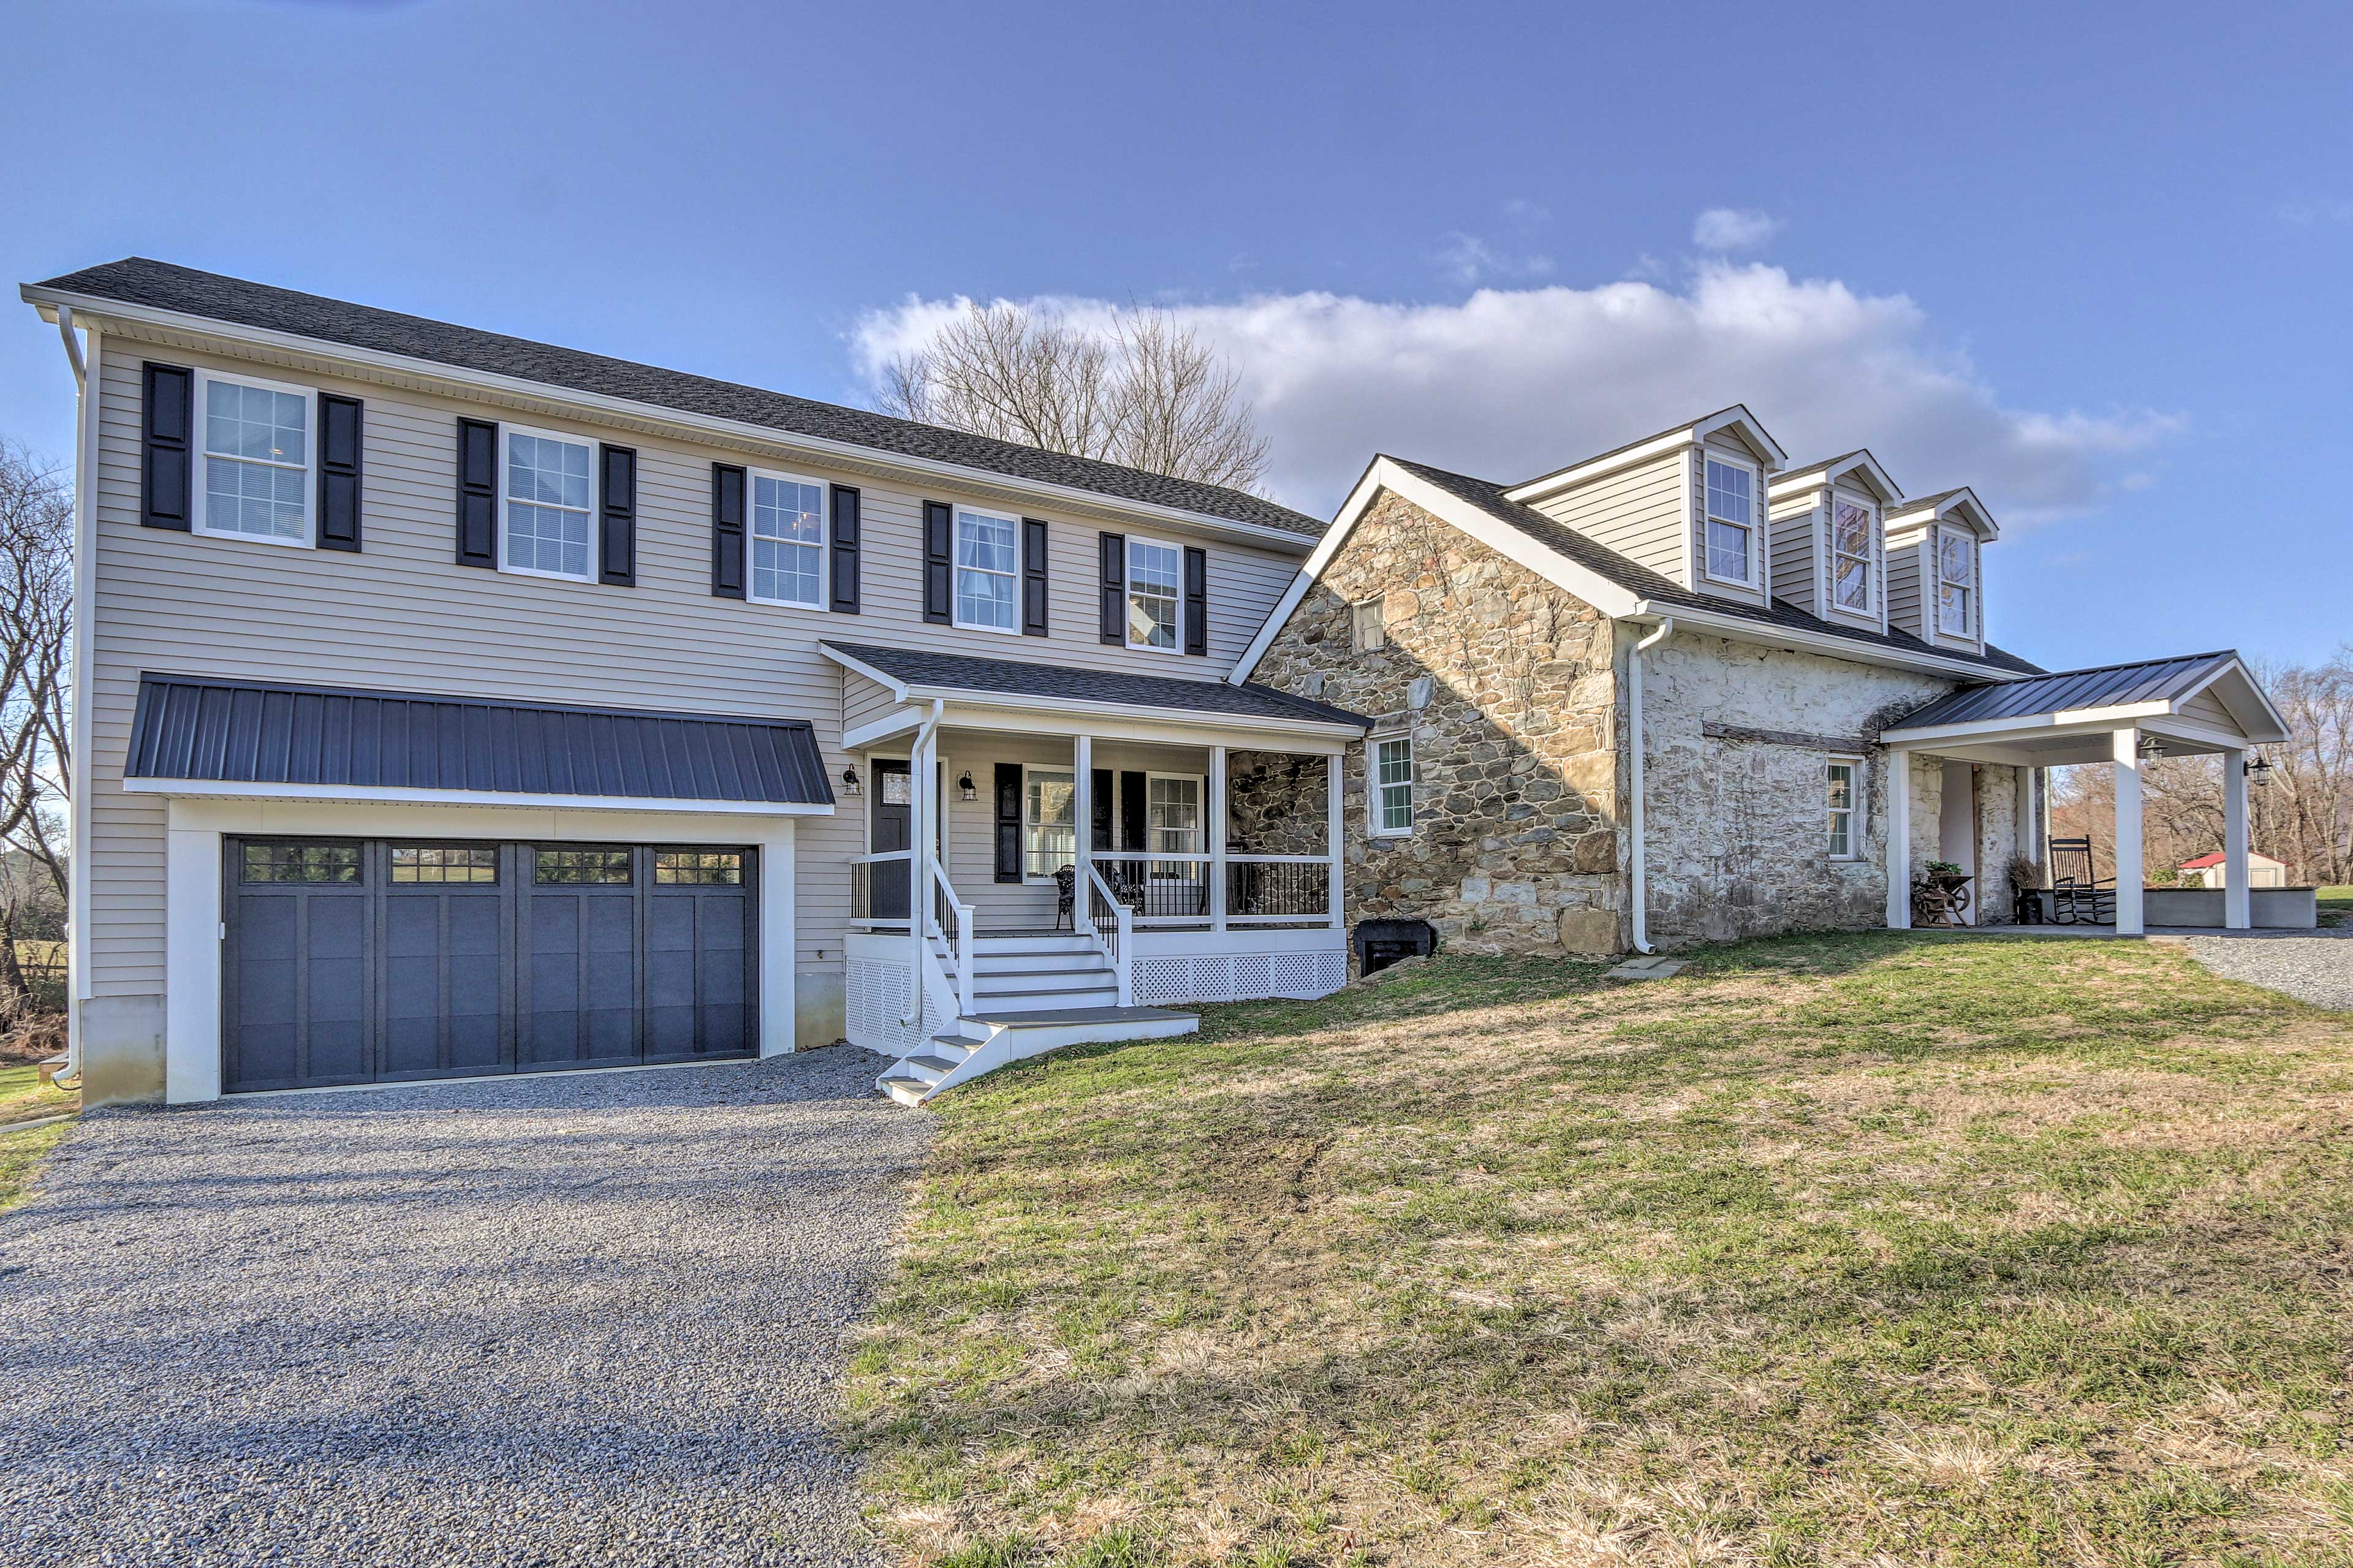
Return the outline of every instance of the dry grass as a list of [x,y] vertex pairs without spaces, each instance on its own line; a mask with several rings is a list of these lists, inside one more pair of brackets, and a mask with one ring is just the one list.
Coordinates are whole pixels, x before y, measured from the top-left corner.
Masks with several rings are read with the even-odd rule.
[[1612,988],[1592,965],[1449,960],[1323,1002],[1212,1008],[1198,1038],[1060,1052],[947,1097],[895,1281],[854,1362],[852,1408],[885,1526],[910,1560],[965,1567],[1021,1563],[2353,1563],[2353,1026],[2206,973],[2173,949],[1875,935],[1765,942],[1708,954],[1680,980]]

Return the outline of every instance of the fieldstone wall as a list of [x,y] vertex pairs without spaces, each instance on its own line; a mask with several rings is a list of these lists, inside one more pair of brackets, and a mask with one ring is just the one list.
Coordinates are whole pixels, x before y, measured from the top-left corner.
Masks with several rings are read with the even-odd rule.
[[[1451,952],[1612,953],[1626,946],[1620,810],[1621,763],[1614,737],[1616,637],[1611,623],[1593,607],[1395,495],[1380,495],[1279,633],[1253,679],[1378,718],[1376,739],[1407,733],[1414,740],[1416,820],[1410,837],[1372,836],[1364,776],[1371,747],[1353,747],[1343,766],[1347,918],[1428,919]],[[1387,647],[1359,654],[1354,645],[1353,605],[1377,595],[1385,611]],[[1282,818],[1269,810],[1253,824]]]
[[[2010,923],[2014,889],[2007,868],[2018,849],[2018,770],[2006,764],[1973,764],[1976,801],[1975,826],[1976,881],[1972,888],[1976,924]],[[1911,863],[1915,875],[1928,859],[1943,859],[1942,816],[1947,758],[1926,753],[1914,753]]]
[[1228,755],[1228,847],[1234,852],[1278,855],[1323,855],[1327,851],[1325,758],[1275,752],[1233,750]]

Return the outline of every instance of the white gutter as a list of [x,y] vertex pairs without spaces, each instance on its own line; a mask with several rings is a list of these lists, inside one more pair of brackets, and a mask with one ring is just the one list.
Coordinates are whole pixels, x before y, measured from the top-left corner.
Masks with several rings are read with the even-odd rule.
[[72,566],[71,650],[69,730],[73,755],[68,804],[69,901],[67,940],[69,1007],[66,1068],[56,1078],[68,1088],[78,1087],[81,1077],[85,1003],[91,997],[89,939],[90,887],[89,778],[91,721],[87,696],[92,685],[98,418],[91,376],[100,352],[99,331],[90,328],[88,352],[76,340],[73,310],[60,304],[56,320],[77,384],[77,423]]
[[902,475],[1049,501],[1075,511],[1152,519],[1296,555],[1311,553],[1317,536],[1000,472],[648,403],[287,332],[28,285],[20,286],[20,298],[37,307],[110,318],[127,323],[406,376],[524,401],[533,406],[586,411],[685,431],[687,438],[708,437],[864,472]]
[[935,769],[930,750],[935,743],[936,731],[944,718],[944,703],[935,699],[910,748],[911,826],[909,910],[911,956],[910,1011],[901,1021],[907,1026],[920,1026],[923,1011],[923,985],[924,961],[928,954],[927,921],[924,912],[932,899],[930,850],[932,828],[923,803],[933,792]]
[[1631,836],[1630,858],[1631,944],[1636,952],[1648,954],[1654,951],[1647,937],[1646,858],[1644,816],[1644,742],[1642,714],[1643,652],[1665,640],[1675,630],[1675,618],[1668,616],[1633,647],[1629,658],[1628,726],[1630,733],[1630,829]]

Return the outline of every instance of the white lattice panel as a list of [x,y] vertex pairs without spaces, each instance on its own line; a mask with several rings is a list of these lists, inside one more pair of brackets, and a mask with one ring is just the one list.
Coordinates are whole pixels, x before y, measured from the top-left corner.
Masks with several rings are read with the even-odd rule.
[[1232,961],[1232,987],[1237,999],[1253,999],[1268,997],[1276,994],[1271,987],[1271,955],[1259,953],[1238,955]]
[[1251,1000],[1277,997],[1314,999],[1339,989],[1345,982],[1345,954],[1339,952],[1203,954],[1137,958],[1133,970],[1134,1000],[1140,1005]]
[[1133,963],[1132,986],[1134,1004],[1141,1005],[1155,1005],[1172,1002],[1194,1000],[1190,959],[1181,957],[1140,958]]
[[923,1026],[920,1030],[902,1023],[908,1005],[910,984],[908,966],[877,960],[852,958],[845,968],[845,1005],[849,1039],[855,1045],[895,1058],[911,1053],[933,1034],[944,1032],[951,1017],[936,996],[927,994],[924,999]]

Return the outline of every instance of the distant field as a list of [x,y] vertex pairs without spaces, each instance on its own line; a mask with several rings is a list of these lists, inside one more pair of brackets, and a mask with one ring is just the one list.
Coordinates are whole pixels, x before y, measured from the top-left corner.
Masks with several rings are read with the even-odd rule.
[[2320,925],[2332,926],[2353,923],[2353,886],[2320,887],[2317,895]]

